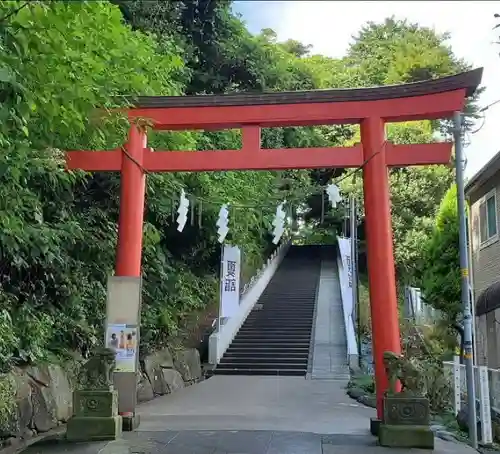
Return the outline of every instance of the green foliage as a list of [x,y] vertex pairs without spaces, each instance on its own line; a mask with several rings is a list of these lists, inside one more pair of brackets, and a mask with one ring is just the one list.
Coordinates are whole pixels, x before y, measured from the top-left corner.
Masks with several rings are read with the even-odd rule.
[[[434,76],[448,74],[462,67],[438,36],[405,23],[368,25],[342,60],[309,54],[309,47],[293,40],[279,44],[272,29],[253,36],[230,10],[230,1],[101,1],[69,2],[43,1],[5,1],[0,3],[0,239],[0,363],[5,370],[15,360],[32,361],[69,350],[87,350],[101,341],[107,277],[113,273],[119,201],[119,174],[70,172],[64,170],[64,149],[111,149],[124,143],[129,125],[113,108],[124,106],[123,95],[169,95],[234,92],[240,90],[291,90],[369,85],[418,79],[426,67]],[[217,239],[215,223],[221,203],[231,204],[229,240],[243,248],[245,276],[251,275],[273,247],[268,233],[276,205],[286,197],[298,213],[305,206],[305,223],[314,226],[308,241],[331,242],[343,222],[342,211],[332,212],[317,188],[342,174],[342,169],[322,169],[313,171],[184,173],[147,175],[147,208],[144,226],[142,350],[155,348],[180,336],[190,316],[215,302],[220,248]],[[395,170],[391,175],[393,201],[397,259],[400,269],[411,270],[423,236],[432,230],[428,219],[451,180],[448,168]],[[269,148],[343,145],[356,139],[357,129],[348,125],[302,128],[279,128],[263,130],[263,146]],[[239,149],[242,140],[238,131],[211,132],[151,133],[147,140],[154,149],[177,150]],[[429,122],[390,126],[389,136],[396,142],[431,141],[437,126]],[[175,215],[181,186],[196,198],[194,217],[181,234],[176,231]],[[344,189],[361,198],[360,178],[354,183],[346,179]],[[388,38],[386,32],[397,28],[398,39]],[[402,57],[407,50],[412,57],[408,62]]]
[[[66,348],[87,349],[101,338],[106,277],[113,269],[118,197],[118,176],[96,174],[91,177],[81,172],[69,173],[64,170],[64,155],[58,148],[110,148],[123,141],[126,124],[114,115],[97,119],[93,113],[95,106],[118,107],[115,95],[140,93],[179,94],[180,86],[171,78],[183,64],[178,55],[163,48],[160,54],[154,39],[123,26],[120,12],[106,2],[33,2],[10,17],[5,27],[10,36],[0,55],[0,66],[8,66],[15,77],[14,89],[7,90],[2,108],[5,120],[0,138],[4,150],[0,158],[1,266],[0,270],[1,296],[9,309],[12,337],[3,343],[2,359],[17,358],[28,360],[44,357],[47,350]],[[18,7],[20,2],[2,2],[0,16]]]
[[[44,358],[49,352],[63,353],[65,349],[87,350],[101,340],[106,282],[114,267],[119,190],[119,175],[65,171],[63,149],[109,149],[125,142],[128,125],[120,116],[109,114],[111,108],[121,106],[120,95],[143,94],[169,95],[182,93],[186,82],[193,86],[202,82],[189,80],[182,62],[183,48],[179,47],[188,38],[172,27],[169,34],[155,37],[125,26],[120,9],[104,1],[92,2],[32,2],[21,8],[22,2],[3,2],[0,6],[0,17],[8,17],[3,23],[0,52],[2,115],[0,139],[3,149],[0,159],[0,242],[1,248],[0,289],[2,340],[0,344],[0,363],[7,369],[13,360],[31,361]],[[267,233],[274,208],[269,205],[279,200],[281,174],[268,172],[148,175],[147,210],[144,229],[142,347],[155,348],[179,334],[189,314],[213,303],[217,294],[217,270],[220,248],[216,240],[215,222],[221,202],[232,203],[230,240],[243,247],[247,275],[260,266],[270,247]],[[239,148],[240,135],[231,131],[222,133],[153,133],[148,140],[153,147],[167,149],[198,149]],[[173,218],[181,185],[202,201],[202,217],[179,234]],[[283,133],[263,134],[268,146],[282,146]],[[241,23],[221,11],[221,17],[230,29]],[[220,81],[206,81],[213,84],[212,91],[216,91]],[[289,177],[300,178],[300,173],[290,172]],[[104,107],[98,117],[95,107]],[[204,68],[197,68],[200,79]]]
[[358,375],[354,375],[348,383],[347,387],[349,389],[353,388],[362,390],[369,394],[375,394],[375,383],[373,375],[360,374]]
[[[313,73],[328,82],[326,86],[341,87],[371,86],[415,82],[448,75],[470,69],[467,64],[455,56],[447,43],[447,35],[437,34],[434,30],[404,21],[388,18],[383,23],[367,23],[354,38],[345,58],[337,60],[319,56],[302,58],[315,68]],[[392,222],[394,234],[394,248],[398,277],[403,282],[415,281],[415,266],[421,257],[422,251],[421,245],[431,233],[436,207],[453,180],[452,169],[445,166],[428,166],[390,170],[390,187],[392,202]],[[447,131],[447,124],[427,121],[388,124],[388,139],[395,144],[426,143],[435,141],[438,131]],[[344,179],[340,185],[343,192],[348,194],[353,193],[359,202],[358,206],[362,207],[363,195],[362,179],[360,174],[356,179],[350,178]],[[360,142],[359,129],[350,129],[350,136],[345,136],[342,143]],[[312,208],[310,215],[318,219],[321,210]],[[332,225],[339,231],[341,223],[340,219]],[[472,101],[467,108],[471,113],[476,105]],[[328,180],[332,175],[317,173]],[[316,181],[325,184],[319,177]],[[360,219],[364,216],[361,210]]]
[[0,374],[0,427],[3,428],[7,427],[12,420],[15,413],[17,409],[15,403],[16,388],[14,379],[11,374]]
[[443,353],[441,342],[436,342],[436,336],[440,336],[442,342],[442,334],[438,326],[421,328],[408,321],[404,321],[401,328],[403,334],[402,341],[403,355],[411,359],[418,367],[422,372],[423,383],[425,391],[425,395],[429,400],[431,411],[435,414],[443,414],[451,410],[451,406],[453,390],[450,379],[449,373],[445,372],[442,361]]
[[359,314],[359,319],[360,329],[363,337],[367,335],[367,334],[371,332],[371,319],[370,304],[368,284],[366,275],[360,275],[360,279],[358,292],[359,308],[358,306]]
[[380,85],[420,81],[455,73],[459,65],[463,70],[466,65],[454,57],[452,51],[445,43],[449,36],[445,34],[437,34],[435,30],[402,20],[388,18],[381,24],[370,22],[364,26],[355,38],[355,42],[349,49],[347,59],[352,65],[359,65],[362,70],[363,85],[373,84]]
[[423,246],[424,253],[420,266],[421,288],[426,301],[435,308],[441,311],[450,325],[456,323],[461,307],[461,296],[459,260],[459,233],[457,203],[457,192],[456,185],[452,185],[446,193],[440,205],[436,218],[434,230],[431,235]]

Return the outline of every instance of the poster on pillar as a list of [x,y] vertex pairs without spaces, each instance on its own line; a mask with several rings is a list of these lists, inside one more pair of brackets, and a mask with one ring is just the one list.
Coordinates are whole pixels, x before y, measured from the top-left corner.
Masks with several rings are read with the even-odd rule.
[[353,300],[352,287],[353,283],[352,274],[351,251],[351,238],[346,238],[338,237],[338,243],[342,268],[339,272],[343,274],[340,277],[340,281],[342,296],[345,306],[347,314],[353,314]]
[[113,349],[116,353],[116,365],[115,372],[136,372],[137,354],[137,325],[119,324],[108,324],[106,332],[106,347]]
[[239,311],[240,297],[240,281],[241,259],[241,252],[238,246],[224,245],[222,255],[222,268],[220,294],[220,317],[225,317],[229,318],[235,315]]

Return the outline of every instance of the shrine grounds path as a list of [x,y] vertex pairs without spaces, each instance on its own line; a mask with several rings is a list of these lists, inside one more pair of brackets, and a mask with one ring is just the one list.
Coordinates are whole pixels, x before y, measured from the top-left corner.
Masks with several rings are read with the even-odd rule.
[[[345,380],[317,380],[300,377],[225,376],[220,375],[139,406],[141,421],[139,429],[135,432],[124,434],[124,440],[108,443],[70,445],[61,443],[33,446],[27,450],[26,454],[140,454],[342,454],[363,454],[406,453],[410,450],[399,450],[378,447],[368,430],[370,417],[374,416],[374,410],[355,403],[345,395]],[[470,454],[476,452],[471,448],[462,444],[440,440],[436,436],[436,454]],[[427,452],[420,450],[411,450],[413,452]]]

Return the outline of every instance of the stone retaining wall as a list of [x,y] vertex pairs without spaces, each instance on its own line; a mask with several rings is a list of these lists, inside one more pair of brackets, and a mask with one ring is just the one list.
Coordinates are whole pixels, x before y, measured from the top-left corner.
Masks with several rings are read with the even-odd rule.
[[[77,368],[85,360],[81,359],[62,365],[51,364],[16,368],[8,374],[0,376],[0,448],[22,444],[36,436],[46,433],[67,422],[72,415],[72,393],[76,385],[75,380]],[[193,384],[202,379],[202,371],[198,349],[186,349],[172,354],[167,348],[147,356],[141,363],[141,370],[138,376],[138,402],[145,402]]]

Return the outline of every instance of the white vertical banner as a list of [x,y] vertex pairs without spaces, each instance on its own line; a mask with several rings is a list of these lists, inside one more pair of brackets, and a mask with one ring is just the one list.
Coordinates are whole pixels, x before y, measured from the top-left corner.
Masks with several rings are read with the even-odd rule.
[[349,315],[353,313],[353,304],[354,306],[352,291],[353,280],[352,277],[351,254],[351,238],[342,238],[338,237],[338,243],[340,252],[340,256],[342,264],[342,270],[339,271],[343,274],[341,281],[341,290],[346,311]]
[[238,313],[240,301],[240,281],[241,259],[241,252],[238,246],[224,245],[222,255],[222,267],[220,293],[220,317],[224,318],[225,317],[229,318]]
[[348,355],[359,354],[356,340],[355,321],[353,317],[354,313],[353,287],[352,265],[351,256],[351,239],[349,238],[337,237],[340,255],[339,266],[339,279],[343,310],[344,322],[346,332]]

